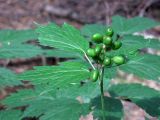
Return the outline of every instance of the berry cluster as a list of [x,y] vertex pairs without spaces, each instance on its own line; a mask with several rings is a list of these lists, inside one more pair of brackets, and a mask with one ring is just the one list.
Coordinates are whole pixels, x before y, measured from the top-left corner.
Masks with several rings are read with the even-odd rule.
[[[106,52],[110,51],[111,50],[115,50],[119,49],[122,45],[121,41],[117,39],[115,40],[113,40],[113,35],[114,33],[112,28],[108,28],[106,31],[105,35],[102,35],[98,33],[94,34],[92,37],[93,42],[96,43],[95,45],[87,50],[87,55],[93,59],[97,65],[97,66],[99,65],[103,67],[106,66],[110,66],[110,68],[113,64],[117,65],[120,65],[125,63],[125,58],[122,56],[114,56],[112,57],[106,56]],[[91,71],[91,77],[90,79],[95,82],[99,77],[100,75],[98,67],[96,69]]]

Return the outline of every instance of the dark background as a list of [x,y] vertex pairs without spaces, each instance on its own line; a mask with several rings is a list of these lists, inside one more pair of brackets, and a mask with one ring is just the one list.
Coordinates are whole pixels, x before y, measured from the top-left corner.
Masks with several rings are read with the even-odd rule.
[[136,16],[143,16],[152,18],[156,20],[160,21],[160,0],[0,0],[0,29],[12,28],[19,29],[23,29],[33,27],[33,23],[34,21],[42,23],[45,23],[49,21],[52,21],[60,24],[64,22],[68,22],[75,25],[79,27],[80,26],[87,23],[109,23],[112,15],[120,15],[128,17],[128,18]]

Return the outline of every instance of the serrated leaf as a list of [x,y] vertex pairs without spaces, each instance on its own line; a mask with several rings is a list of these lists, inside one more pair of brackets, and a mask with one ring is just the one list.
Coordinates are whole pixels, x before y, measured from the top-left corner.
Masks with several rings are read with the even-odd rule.
[[110,96],[116,97],[120,97],[124,99],[129,99],[136,104],[146,111],[147,113],[153,116],[159,116],[160,114],[160,92],[156,90],[155,90],[152,88],[146,87],[148,86],[143,86],[139,84],[120,84],[116,85],[113,85],[108,89],[110,94],[112,95]]
[[0,67],[0,89],[4,88],[6,86],[10,86],[19,85],[22,83],[17,79],[17,75],[12,72],[11,70],[4,68]]
[[121,34],[119,35],[130,34],[137,32],[143,31],[154,27],[160,25],[160,23],[157,22],[147,18],[140,17],[136,17],[128,19],[125,18],[120,16],[116,16],[112,17],[112,25],[111,25],[116,33]]
[[133,57],[128,59],[130,60],[126,63],[128,64],[124,64],[120,66],[119,65],[119,69],[127,73],[133,74],[143,79],[148,79],[155,80],[159,82],[160,82],[160,78],[159,80],[160,74],[160,64],[159,59],[160,61],[160,56],[152,55],[145,54],[143,55],[138,55],[134,57],[132,56]]
[[38,88],[33,89],[35,90],[22,90],[17,93],[15,93],[10,96],[9,96],[4,100],[1,102],[11,108],[21,106],[28,106],[25,110],[21,118],[28,117],[37,117],[41,116],[40,119],[45,120],[45,119],[49,120],[54,118],[57,120],[63,120],[64,118],[67,120],[74,119],[72,120],[77,120],[80,116],[80,115],[89,113],[88,107],[89,108],[88,104],[83,104],[79,103],[76,99],[66,98],[65,95],[61,97],[59,95],[58,99],[54,94],[55,94],[55,91],[45,91],[45,89],[40,87]]
[[29,58],[34,57],[38,55],[42,55],[44,52],[42,49],[36,46],[27,44],[17,44],[13,43],[15,44],[1,44],[0,49],[0,57],[1,59],[12,58]]
[[160,48],[160,42],[157,38],[157,40],[155,39],[146,39],[142,36],[129,35],[125,35],[120,39],[122,42],[122,47],[118,50],[123,51],[121,50],[125,51],[130,52],[141,49],[146,48],[150,48],[159,50]]
[[[44,116],[41,117],[40,120],[53,120],[53,118],[57,120],[78,120],[80,117],[80,115],[86,115],[86,112],[83,111],[87,111],[88,107],[88,105],[86,104],[81,104],[76,100],[70,99],[66,99],[60,98],[62,99],[53,100],[55,101],[49,101],[53,103],[51,104],[53,108],[49,110],[47,110],[49,111],[45,113]],[[49,105],[48,107],[50,107]]]
[[85,83],[85,84],[81,86],[73,85],[68,88],[69,89],[65,89],[61,88],[63,89],[58,89],[56,94],[58,95],[55,97],[59,98],[65,96],[67,98],[73,98],[71,99],[75,98],[74,99],[78,97],[81,97],[82,101],[86,103],[90,102],[90,98],[91,99],[95,97],[100,94],[100,91],[99,86],[97,82],[96,83],[92,83],[88,82],[90,83]]
[[2,104],[6,105],[8,108],[12,108],[21,106],[25,106],[31,103],[37,99],[39,95],[40,97],[41,95],[41,94],[44,96],[46,95],[46,93],[48,97],[49,96],[46,92],[45,94],[43,94],[41,93],[44,91],[40,89],[35,88],[37,89],[32,90],[34,89],[25,89],[21,90],[16,93],[12,93],[11,95],[7,97],[3,100],[2,99]]
[[95,33],[99,33],[103,35],[105,34],[105,32],[106,26],[101,24],[88,24],[84,26],[81,28],[81,31],[82,35],[83,35],[89,38],[90,40],[92,37]]
[[70,52],[56,49],[52,49],[54,50],[45,50],[45,55],[46,57],[50,57],[63,58],[74,58],[78,59],[79,58],[83,59],[83,57],[78,54],[77,54],[74,52],[70,51]]
[[106,78],[110,80],[115,77],[116,77],[117,73],[117,68],[115,67],[105,67],[104,76],[104,78]]
[[[108,97],[104,97],[105,114],[105,119],[108,120],[121,120],[123,116],[123,108],[122,104],[120,100]],[[102,112],[101,102],[99,101],[101,101],[100,97],[98,97],[94,99],[93,98],[92,105],[93,106],[95,107],[93,111],[93,113],[94,117],[99,119],[100,120],[101,120],[103,115]]]
[[132,99],[132,101],[143,109],[149,114],[154,117],[158,117],[160,114],[160,96],[157,96],[157,97],[145,99]]
[[52,120],[54,119],[59,120],[63,120],[65,118],[67,120],[75,120],[79,119],[80,115],[86,115],[88,112],[88,105],[86,104],[82,104],[77,101],[78,100],[72,99],[61,98],[59,99],[43,99],[35,101],[24,111],[23,117],[30,116],[37,116],[37,117],[41,115],[40,120]]
[[7,107],[8,108],[13,108],[23,106],[32,105],[33,102],[34,104],[34,102],[42,100],[43,102],[43,99],[48,99],[50,100],[55,99],[56,91],[54,90],[49,90],[45,88],[48,86],[39,85],[32,89],[24,89],[17,91],[19,92],[13,93],[11,94],[1,101],[1,103]]
[[80,62],[64,62],[57,66],[49,66],[35,67],[35,70],[28,71],[24,73],[19,76],[19,79],[23,80],[27,80],[31,81],[35,84],[46,84],[46,83],[54,88],[62,87],[66,87],[71,84],[80,84],[80,82],[89,78],[90,73],[88,69],[88,65],[85,64]]
[[139,99],[151,98],[156,97],[160,95],[159,91],[157,91],[153,89],[146,86],[144,86],[140,84],[133,83],[131,84],[123,84],[111,85],[108,90],[112,97],[116,97],[121,96],[123,98],[132,98],[130,99],[134,98]]
[[3,110],[5,111],[0,111],[0,120],[22,120],[20,118],[21,112],[18,110]]
[[0,42],[7,43],[11,43],[11,44],[16,42],[17,44],[17,42],[20,43],[30,40],[33,40],[38,38],[38,37],[34,30],[0,30]]
[[44,45],[57,48],[61,50],[68,51],[68,52],[71,51],[76,53],[76,52],[83,56],[86,50],[89,46],[89,44],[87,40],[81,36],[80,31],[75,28],[72,26],[68,24],[64,23],[62,27],[60,27],[53,23],[51,23],[46,26],[39,26],[36,31],[38,34],[39,32],[39,40],[42,45]]
[[[84,83],[81,85],[71,85],[68,89],[64,88],[61,88],[57,90],[56,94],[57,94],[56,96],[57,98],[62,97],[70,98],[74,99],[72,98],[76,99],[74,98],[80,97],[84,103],[89,103],[91,99],[95,98],[96,96],[100,95],[100,88],[98,80],[97,82],[93,82],[95,83],[91,82]],[[108,79],[104,79],[104,91],[106,91],[108,87],[109,83],[108,84],[109,80]]]

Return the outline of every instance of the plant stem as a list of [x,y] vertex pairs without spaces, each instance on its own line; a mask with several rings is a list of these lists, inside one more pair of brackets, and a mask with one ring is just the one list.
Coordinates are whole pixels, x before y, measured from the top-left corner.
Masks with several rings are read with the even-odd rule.
[[101,97],[101,103],[103,118],[102,116],[103,120],[105,120],[105,111],[104,98],[104,94],[103,81],[104,71],[104,67],[102,67],[102,69],[100,77],[100,83]]
[[88,57],[84,51],[84,53],[85,57],[90,64],[95,71],[95,67],[94,66]]

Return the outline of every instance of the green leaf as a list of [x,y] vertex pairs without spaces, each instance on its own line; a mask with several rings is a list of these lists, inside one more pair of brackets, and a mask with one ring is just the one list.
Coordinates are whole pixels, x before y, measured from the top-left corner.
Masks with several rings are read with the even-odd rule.
[[11,58],[29,58],[34,57],[38,55],[42,55],[44,52],[42,49],[36,46],[27,44],[2,44],[0,47],[0,58],[4,59]]
[[20,118],[21,112],[18,110],[3,110],[5,111],[0,111],[0,120],[22,120]]
[[143,31],[154,27],[160,25],[160,23],[154,21],[150,19],[141,17],[136,17],[128,19],[125,18],[120,16],[116,16],[112,17],[112,25],[111,25],[116,33],[121,34],[119,35],[130,34],[137,32]]
[[62,27],[60,27],[53,23],[51,23],[46,26],[39,26],[36,31],[38,34],[39,32],[39,40],[42,45],[44,45],[57,48],[61,50],[68,51],[76,52],[83,56],[86,50],[89,46],[89,44],[87,40],[81,36],[80,31],[75,28],[72,26],[68,24],[64,23]]
[[86,112],[88,108],[88,105],[84,104],[80,104],[77,100],[61,98],[62,99],[53,100],[55,101],[49,101],[51,102],[51,106],[47,106],[50,107],[51,107],[51,109],[47,111],[44,115],[44,116],[41,117],[40,120],[53,120],[53,118],[57,120],[64,120],[65,117],[65,120],[78,120],[80,117],[80,115],[86,115]]
[[22,90],[17,93],[11,94],[11,96],[9,96],[4,100],[2,102],[3,104],[13,108],[13,107],[24,106],[29,106],[25,109],[24,113],[21,118],[28,117],[37,117],[41,116],[40,119],[41,120],[45,120],[45,119],[49,120],[54,118],[57,120],[62,120],[65,118],[66,120],[70,120],[72,118],[73,120],[77,120],[78,119],[80,115],[89,113],[88,110],[89,107],[88,104],[83,104],[79,103],[76,99],[66,98],[65,95],[60,97],[61,96],[57,97],[53,94],[57,93],[54,91],[45,91],[45,88],[41,86],[38,87],[33,90]]
[[[84,83],[81,85],[70,85],[70,87],[66,89],[67,88],[62,88],[58,89],[56,93],[58,95],[55,97],[60,98],[58,97],[63,97],[65,96],[66,98],[70,98],[74,99],[78,97],[82,97],[81,98],[84,103],[89,103],[91,100],[92,99],[99,95],[100,95],[100,90],[99,83],[98,81],[96,82],[90,82]],[[104,91],[106,91],[108,86],[108,81],[110,80],[104,79]]]
[[61,62],[59,66],[49,66],[35,67],[35,70],[28,71],[24,73],[19,76],[19,79],[23,80],[27,80],[31,81],[35,84],[46,84],[46,83],[54,88],[62,87],[66,87],[71,84],[80,84],[80,82],[89,78],[90,73],[88,69],[88,65],[85,64],[81,62],[63,62],[62,64]]
[[33,40],[38,38],[38,37],[34,30],[0,30],[0,34],[1,38],[0,36],[0,42],[7,43],[12,43],[10,44],[15,43],[21,43],[29,40]]
[[153,116],[159,116],[160,114],[160,92],[154,89],[150,88],[146,86],[143,86],[139,84],[118,84],[116,85],[112,85],[108,90],[112,97],[119,97],[125,99],[129,99],[136,104],[146,111],[147,113]]
[[41,115],[40,120],[53,120],[53,118],[57,120],[64,120],[64,117],[67,120],[75,120],[79,119],[80,115],[86,115],[88,112],[88,105],[86,104],[82,104],[77,101],[78,100],[72,99],[61,98],[59,99],[46,99],[42,98],[42,99],[37,100],[33,102],[32,103],[24,112],[23,117],[30,116],[30,117],[34,116],[38,116],[37,117]]
[[42,50],[42,49],[36,46],[27,44],[21,44],[29,40],[37,39],[38,37],[34,30],[1,30],[0,33],[1,38],[0,39],[0,58],[4,59],[13,58],[27,58],[34,57],[38,55],[41,55],[45,52],[43,51]]
[[10,86],[19,85],[22,83],[17,79],[17,75],[12,72],[11,70],[5,68],[1,68],[0,66],[0,89],[4,88],[6,86]]
[[129,58],[128,57],[129,61],[127,63],[120,66],[119,65],[119,69],[127,73],[133,74],[143,79],[150,79],[155,80],[159,82],[160,82],[160,78],[159,80],[160,74],[160,64],[159,59],[160,61],[160,56],[145,54],[143,55],[138,55],[134,57],[133,56]]
[[122,50],[120,49],[127,50],[125,49],[129,50],[129,52],[140,49],[145,48],[151,48],[159,50],[160,48],[160,41],[155,39],[146,39],[142,36],[129,35],[125,35],[119,40],[122,40],[123,45],[122,48],[119,49]]
[[[159,50],[160,48],[160,41],[157,39],[146,39],[142,36],[132,35],[125,35],[118,40],[122,41],[122,47],[120,49],[116,50],[112,50],[109,52],[105,54],[109,56],[122,55],[128,56],[132,55],[135,55],[140,52],[140,50],[144,49],[145,48],[151,48],[157,50]],[[147,52],[146,54],[148,54]]]
[[101,24],[86,24],[88,25],[84,25],[81,29],[81,31],[82,35],[83,35],[89,38],[90,40],[92,37],[95,33],[99,33],[103,35],[105,34],[105,32],[106,26]]
[[[121,120],[123,116],[123,108],[122,104],[120,100],[108,97],[106,97],[104,98],[105,114],[105,119],[108,120]],[[93,106],[95,107],[93,111],[94,117],[97,118],[97,117],[101,120],[103,115],[102,112],[101,104],[100,100],[101,101],[100,97],[98,97],[94,99],[93,98],[92,105]]]
[[117,73],[117,68],[115,67],[105,67],[104,76],[106,79],[110,80],[115,77],[116,77]]
[[83,57],[78,54],[77,54],[74,52],[70,51],[70,52],[56,49],[51,49],[53,50],[47,50],[45,51],[45,55],[46,57],[50,57],[63,58],[74,58],[78,59],[79,58],[83,59]]
[[145,99],[132,99],[132,101],[143,109],[149,114],[154,117],[158,117],[160,114],[160,96],[157,96],[157,97]]
[[34,89],[24,89],[17,92],[18,93],[13,93],[9,96],[2,100],[2,104],[3,104],[9,108],[13,108],[23,106],[25,106],[32,103],[32,102],[36,100],[38,96],[41,96],[41,94],[44,96],[47,94],[47,96],[49,96],[48,93],[43,94],[42,94],[44,90],[39,89],[35,88],[37,89],[32,90]]
[[108,90],[112,97],[118,97],[129,98],[133,99],[132,98],[140,99],[151,98],[156,97],[160,95],[159,91],[157,91],[153,89],[146,86],[144,86],[140,84],[133,83],[131,84],[123,84],[111,85]]
[[1,103],[7,107],[8,108],[13,108],[22,106],[26,106],[31,104],[31,105],[36,101],[43,99],[54,99],[56,94],[55,89],[54,91],[52,90],[45,89],[49,86],[38,85],[40,86],[36,86],[32,89],[24,89],[17,91],[19,92],[13,93],[11,94],[1,101]]
[[90,102],[90,100],[100,94],[100,90],[99,87],[98,82],[94,83],[88,82],[90,83],[83,83],[85,84],[80,86],[74,85],[72,85],[67,89],[62,88],[57,90],[57,94],[56,92],[57,96],[55,97],[59,98],[65,96],[66,98],[70,98],[74,99],[78,97],[82,97],[81,98],[84,103],[86,103]]

